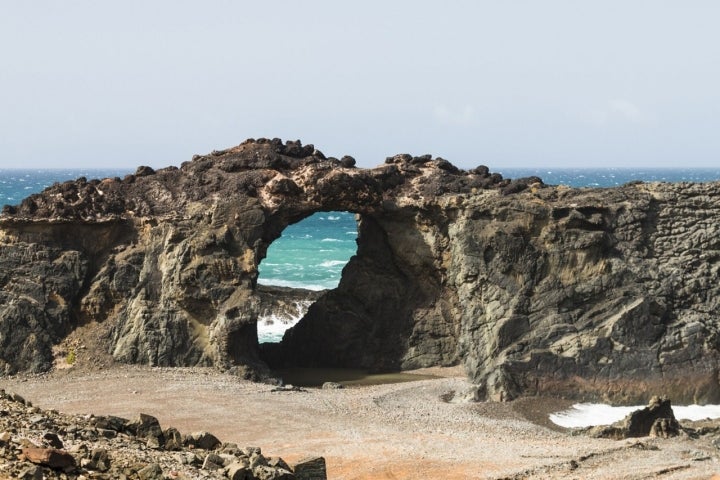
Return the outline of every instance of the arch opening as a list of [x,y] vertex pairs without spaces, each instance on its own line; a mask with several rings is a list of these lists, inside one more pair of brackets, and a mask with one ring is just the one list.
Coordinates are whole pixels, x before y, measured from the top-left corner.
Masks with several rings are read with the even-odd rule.
[[[259,343],[260,358],[277,374],[292,385],[316,386],[328,381],[346,384],[397,381],[402,371],[434,366],[449,366],[457,364],[456,326],[453,321],[451,298],[442,298],[440,291],[442,279],[434,264],[435,258],[415,216],[399,211],[391,214],[362,213],[358,218],[357,252],[343,269],[337,289],[325,290],[296,325],[284,333],[280,343]],[[392,378],[376,376],[389,373]]]
[[286,330],[296,324],[307,312],[310,306],[327,291],[337,287],[344,267],[357,252],[358,223],[354,214],[346,211],[328,211],[315,213],[285,228],[280,237],[269,246],[265,258],[259,263],[259,272],[256,291],[261,300],[261,309],[257,323],[258,343],[279,343]]

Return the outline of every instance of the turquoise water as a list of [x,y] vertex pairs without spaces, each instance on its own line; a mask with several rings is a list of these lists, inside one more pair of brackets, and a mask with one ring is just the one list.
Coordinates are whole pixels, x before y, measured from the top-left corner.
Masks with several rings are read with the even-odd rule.
[[262,284],[319,290],[335,288],[339,281],[343,267],[356,251],[357,225],[354,214],[346,212],[318,212],[300,222],[289,226],[284,230],[281,237],[273,242],[268,249],[266,258],[260,263],[258,282]]
[[510,168],[496,170],[505,177],[512,178],[518,178],[532,176],[539,176],[547,185],[566,185],[574,187],[612,187],[622,185],[628,182],[638,180],[649,182],[704,182],[720,180],[720,168],[647,168],[643,169],[633,168],[600,168],[596,169],[578,168]]

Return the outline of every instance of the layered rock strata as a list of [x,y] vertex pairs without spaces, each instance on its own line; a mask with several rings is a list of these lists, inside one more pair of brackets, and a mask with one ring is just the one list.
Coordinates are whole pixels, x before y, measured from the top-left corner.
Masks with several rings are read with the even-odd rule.
[[5,373],[49,368],[52,347],[79,326],[95,322],[110,322],[109,350],[118,361],[156,365],[263,366],[255,330],[261,302],[256,291],[257,268],[269,245],[286,226],[319,211],[349,211],[359,214],[358,252],[345,267],[339,287],[324,294],[266,358],[277,364],[336,366],[388,370],[463,363],[485,398],[508,399],[524,394],[557,394],[575,398],[643,402],[659,391],[676,401],[720,401],[718,312],[720,255],[720,184],[631,184],[611,189],[577,189],[544,186],[539,178],[509,181],[481,166],[466,172],[439,158],[396,155],[374,169],[355,169],[353,161],[327,158],[311,145],[260,139],[158,171],[144,168],[125,178],[60,183],[3,211],[0,223],[0,362]]

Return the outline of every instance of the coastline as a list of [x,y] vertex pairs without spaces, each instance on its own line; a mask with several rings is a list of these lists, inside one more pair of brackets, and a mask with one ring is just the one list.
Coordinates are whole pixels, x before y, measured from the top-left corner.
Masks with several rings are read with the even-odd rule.
[[[163,426],[173,426],[184,432],[206,430],[223,440],[246,446],[260,446],[267,455],[279,455],[291,463],[309,455],[325,456],[331,479],[424,478],[462,479],[473,478],[645,478],[669,469],[674,473],[662,478],[707,478],[719,471],[717,449],[707,440],[646,438],[618,441],[577,436],[559,428],[550,428],[543,420],[548,412],[565,405],[565,401],[547,398],[528,398],[506,403],[448,403],[441,398],[450,391],[461,391],[469,386],[457,368],[423,370],[439,378],[405,383],[376,385],[335,390],[273,391],[273,386],[249,382],[211,368],[157,368],[117,365],[107,369],[55,371],[44,375],[27,375],[1,379],[0,387],[21,395],[40,407],[68,413],[123,416],[132,419],[140,412],[156,416]],[[696,452],[701,452],[705,461],[692,460]]]

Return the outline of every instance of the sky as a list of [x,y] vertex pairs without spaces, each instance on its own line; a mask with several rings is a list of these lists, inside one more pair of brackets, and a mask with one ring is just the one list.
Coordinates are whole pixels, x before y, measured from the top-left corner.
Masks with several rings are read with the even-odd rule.
[[247,138],[275,137],[312,143],[329,156],[353,155],[361,166],[376,166],[395,153],[434,154],[467,169],[484,163],[495,170],[510,167],[718,167],[720,155],[720,2],[687,0],[399,1],[316,1],[144,0],[102,1],[0,0],[0,168],[96,167],[101,168],[178,165],[196,155],[237,145]]

